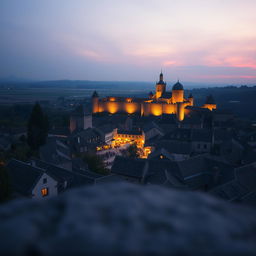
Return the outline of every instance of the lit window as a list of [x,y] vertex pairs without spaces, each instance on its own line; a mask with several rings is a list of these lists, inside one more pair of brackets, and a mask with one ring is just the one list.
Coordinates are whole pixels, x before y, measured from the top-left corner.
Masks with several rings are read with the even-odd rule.
[[160,158],[163,159],[163,155],[160,155]]
[[43,188],[41,191],[42,196],[44,197],[48,195],[48,188]]

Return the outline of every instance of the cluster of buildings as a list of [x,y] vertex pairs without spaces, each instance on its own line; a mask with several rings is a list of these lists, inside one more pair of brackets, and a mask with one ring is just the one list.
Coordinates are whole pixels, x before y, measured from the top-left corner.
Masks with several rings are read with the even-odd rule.
[[[179,81],[172,86],[172,91],[167,91],[166,88],[167,84],[164,81],[162,71],[159,77],[159,82],[156,83],[155,89],[155,93],[150,92],[147,98],[119,97],[110,96],[101,99],[96,91],[93,93],[92,100],[92,113],[99,113],[106,112],[111,114],[120,113],[124,113],[131,114],[138,113],[142,116],[148,116],[152,115],[156,116],[160,116],[164,114],[175,114],[178,120],[181,121],[184,119],[184,116],[189,114],[193,109],[187,107],[194,107],[194,99],[191,94],[185,99],[183,85]],[[216,105],[212,97],[209,97],[206,102],[201,108],[216,109]]]
[[[204,104],[198,107],[194,105],[194,98],[190,94],[186,99],[182,85],[179,81],[174,85],[171,92],[166,90],[166,85],[161,72],[159,81],[156,85],[156,91],[145,98],[106,97],[101,99],[95,91],[92,96],[92,107],[90,111],[81,105],[71,114],[69,131],[50,133],[46,144],[40,148],[40,159],[32,159],[26,163],[13,159],[7,164],[13,188],[17,196],[23,196],[35,198],[56,195],[70,188],[80,186],[105,182],[130,182],[148,185],[153,184],[178,189],[203,191],[227,200],[255,204],[256,200],[256,132],[248,132],[248,127],[241,126],[241,121],[229,112],[218,109],[212,96],[208,96]],[[102,175],[91,171],[86,163],[80,158],[85,154],[94,154],[101,158],[108,170],[108,175]],[[136,144],[139,158],[127,158],[126,152],[131,144]]]

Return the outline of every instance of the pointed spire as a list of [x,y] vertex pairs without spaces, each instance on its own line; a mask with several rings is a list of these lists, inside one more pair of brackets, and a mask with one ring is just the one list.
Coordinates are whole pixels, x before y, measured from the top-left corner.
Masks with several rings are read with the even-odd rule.
[[163,82],[163,77],[162,68],[161,71],[159,78],[160,82]]
[[99,96],[97,92],[95,90],[92,95],[92,98],[98,98]]

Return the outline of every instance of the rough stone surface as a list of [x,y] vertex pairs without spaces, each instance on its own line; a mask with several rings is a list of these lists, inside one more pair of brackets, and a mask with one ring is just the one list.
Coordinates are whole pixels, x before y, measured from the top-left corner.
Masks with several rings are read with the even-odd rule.
[[159,253],[177,255],[198,255],[208,253],[214,255],[220,254],[243,255],[256,253],[256,210],[228,203],[199,193],[176,191],[154,186],[139,186],[128,184],[107,184],[73,190],[66,193],[61,196],[42,201],[28,200],[19,200],[0,207],[0,254],[25,255],[67,255],[88,253],[88,255],[103,254],[120,255],[121,253],[138,255]]

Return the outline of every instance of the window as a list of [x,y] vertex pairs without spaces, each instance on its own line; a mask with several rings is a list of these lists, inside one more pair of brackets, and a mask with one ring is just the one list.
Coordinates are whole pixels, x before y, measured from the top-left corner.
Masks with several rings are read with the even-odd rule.
[[44,178],[43,180],[43,184],[46,184],[47,182],[47,178]]
[[44,197],[48,195],[48,188],[43,188],[41,191],[42,196]]

